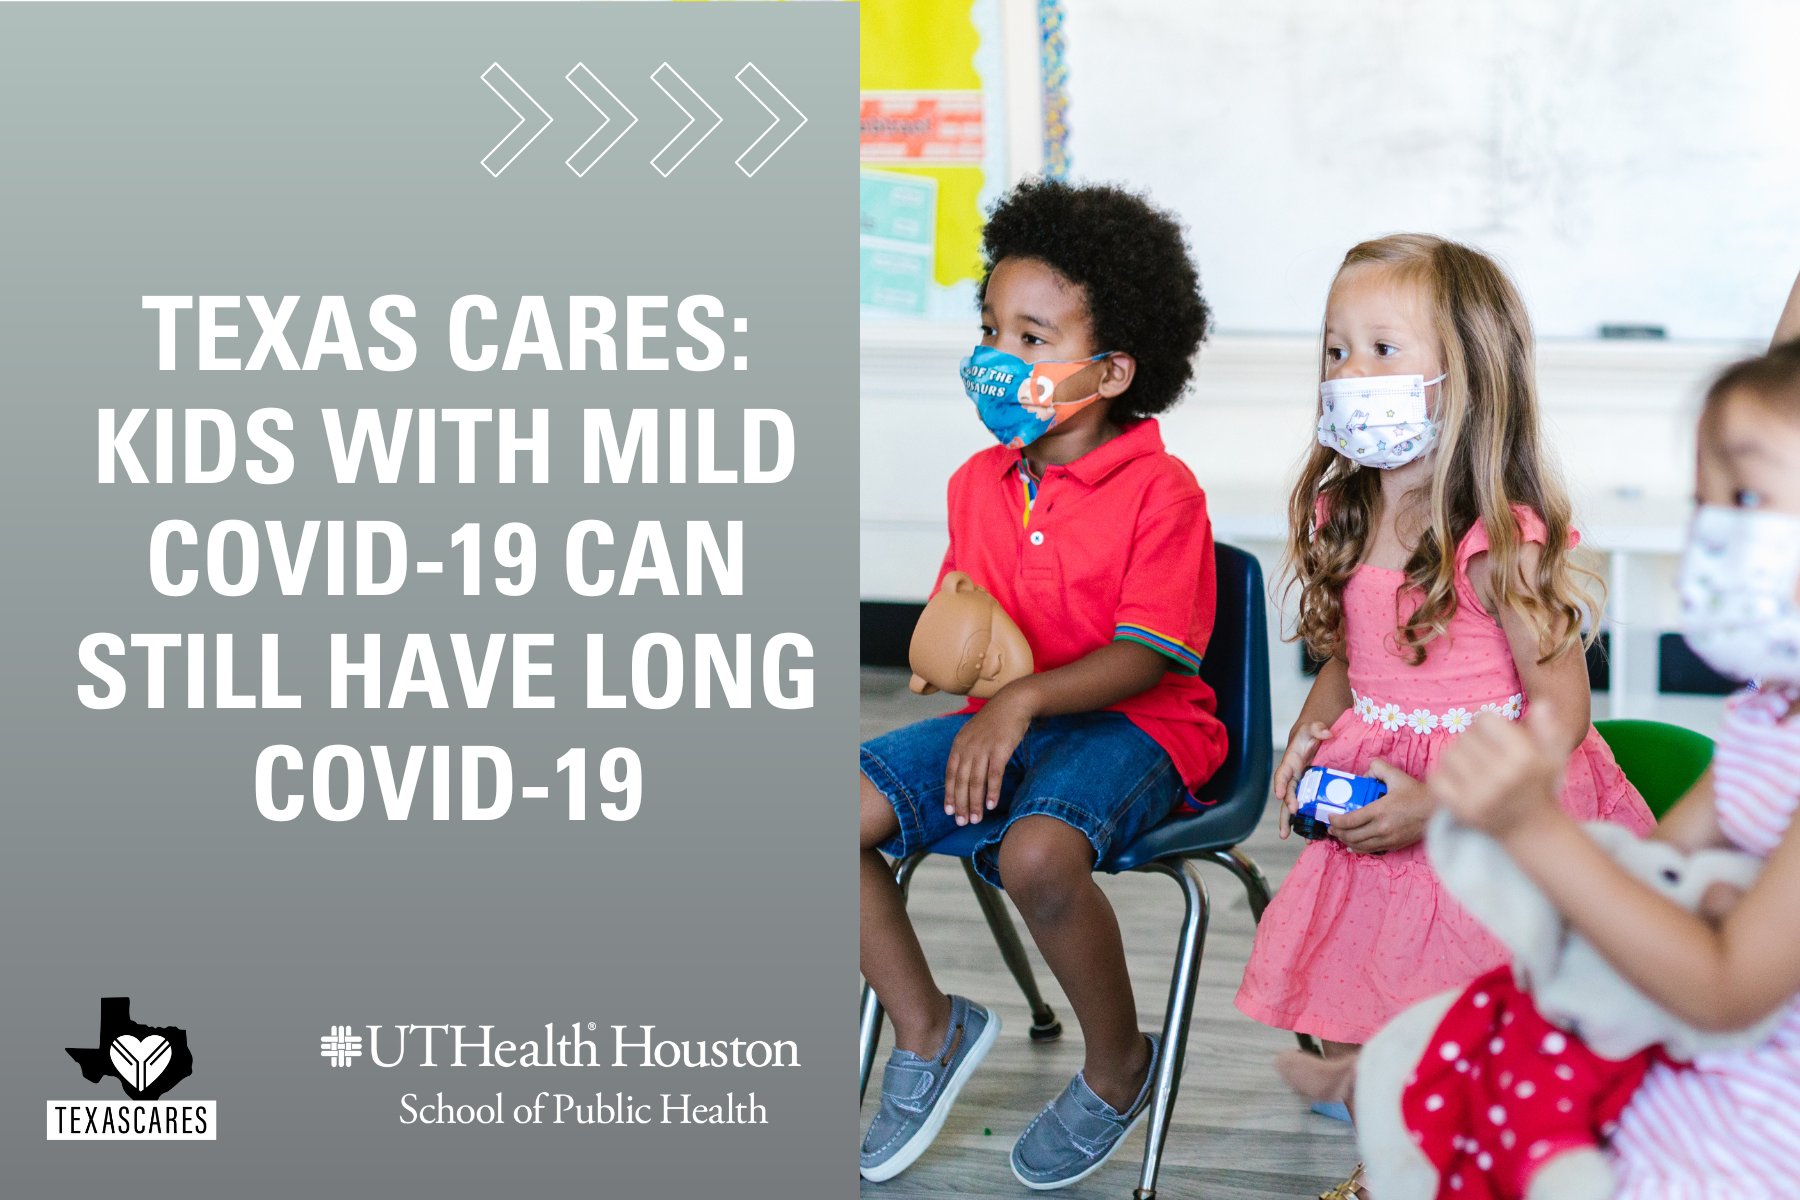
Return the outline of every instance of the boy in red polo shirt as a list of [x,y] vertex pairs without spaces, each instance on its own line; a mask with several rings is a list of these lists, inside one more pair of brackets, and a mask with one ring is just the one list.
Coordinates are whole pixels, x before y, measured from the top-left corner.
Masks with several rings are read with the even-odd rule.
[[939,574],[963,570],[995,597],[1030,640],[1037,672],[956,713],[896,730],[861,746],[861,967],[893,1023],[896,1043],[860,1157],[863,1178],[886,1180],[908,1167],[933,1140],[962,1086],[993,1042],[1000,1022],[988,1009],[937,988],[882,852],[904,856],[969,823],[992,826],[973,855],[976,871],[1008,892],[1069,999],[1086,1039],[1085,1067],[1022,1133],[1011,1154],[1015,1176],[1037,1190],[1065,1186],[1098,1169],[1146,1110],[1159,1044],[1139,1030],[1117,919],[1091,874],[1097,862],[1159,822],[1223,761],[1226,746],[1212,691],[1196,676],[1216,607],[1213,549],[1205,498],[1188,468],[1164,449],[1154,414],[1170,409],[1186,388],[1209,315],[1178,223],[1131,192],[1040,180],[1020,185],[995,208],[985,232],[981,343],[963,364],[964,387],[999,444],[972,457],[949,481],[950,546]]

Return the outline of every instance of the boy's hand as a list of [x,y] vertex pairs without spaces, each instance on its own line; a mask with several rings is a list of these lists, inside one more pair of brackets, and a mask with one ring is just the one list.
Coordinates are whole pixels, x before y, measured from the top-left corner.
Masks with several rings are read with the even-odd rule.
[[1347,848],[1359,853],[1381,854],[1415,844],[1423,838],[1425,827],[1435,806],[1425,786],[1417,779],[1381,759],[1374,759],[1368,766],[1366,774],[1387,784],[1388,792],[1372,804],[1333,818],[1328,832]]
[[1300,777],[1310,765],[1320,745],[1332,736],[1331,728],[1322,722],[1313,721],[1295,731],[1273,776],[1273,794],[1283,805],[1278,811],[1278,835],[1283,839],[1289,835],[1288,817],[1298,811],[1297,784]]
[[1487,713],[1445,750],[1426,785],[1429,795],[1465,823],[1502,839],[1526,826],[1546,809],[1556,810],[1556,799],[1568,758],[1548,704],[1535,704],[1521,721],[1515,722]]
[[945,787],[945,812],[955,818],[958,826],[980,822],[984,813],[995,808],[1000,801],[1002,777],[1005,767],[1027,731],[1031,718],[1029,707],[1019,699],[1008,699],[1008,689],[1002,689],[966,723],[954,740],[946,766]]

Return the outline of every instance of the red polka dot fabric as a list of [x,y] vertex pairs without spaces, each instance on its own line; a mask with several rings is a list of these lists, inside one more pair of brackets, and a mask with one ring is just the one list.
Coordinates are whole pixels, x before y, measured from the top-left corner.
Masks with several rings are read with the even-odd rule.
[[1518,988],[1509,968],[1499,968],[1472,982],[1447,1011],[1402,1096],[1402,1115],[1418,1146],[1439,1171],[1439,1200],[1510,1200],[1524,1196],[1535,1173],[1558,1156],[1575,1149],[1598,1149],[1653,1061],[1655,1052],[1646,1051],[1617,1062],[1603,1058],[1541,1016],[1528,993]]

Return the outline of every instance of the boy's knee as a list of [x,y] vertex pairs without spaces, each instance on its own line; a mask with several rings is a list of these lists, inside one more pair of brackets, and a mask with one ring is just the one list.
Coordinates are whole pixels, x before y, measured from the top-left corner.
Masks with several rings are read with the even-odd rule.
[[875,849],[899,833],[898,819],[888,798],[871,782],[867,776],[859,771],[861,850],[866,851]]
[[1006,891],[1028,920],[1054,920],[1062,914],[1078,886],[1088,881],[1094,862],[1093,848],[1084,834],[1065,823],[1050,817],[1028,816],[1014,823],[1007,831],[999,847],[999,872]]

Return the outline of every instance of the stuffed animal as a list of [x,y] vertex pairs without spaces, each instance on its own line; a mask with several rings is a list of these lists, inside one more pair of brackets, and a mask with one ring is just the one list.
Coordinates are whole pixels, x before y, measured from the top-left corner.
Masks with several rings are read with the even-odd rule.
[[935,595],[927,603],[915,627],[909,649],[909,661],[914,673],[909,686],[915,694],[928,694],[938,691],[989,699],[1006,684],[1033,673],[1035,660],[1023,633],[991,595],[960,570],[947,573]]
[[[1428,826],[1427,853],[1445,888],[1513,952],[1512,962],[1457,992],[1440,993],[1402,1012],[1365,1045],[1355,1066],[1357,1133],[1371,1193],[1383,1200],[1515,1196],[1533,1200],[1607,1200],[1613,1193],[1613,1172],[1599,1145],[1657,1053],[1683,1062],[1702,1052],[1755,1044],[1768,1036],[1780,1013],[1748,1029],[1719,1034],[1693,1029],[1653,1003],[1617,974],[1587,942],[1573,933],[1533,883],[1493,839],[1440,811]],[[1730,851],[1683,852],[1663,842],[1639,840],[1621,827],[1595,822],[1584,827],[1625,869],[1692,911],[1716,882],[1746,889],[1760,869],[1760,859]]]

